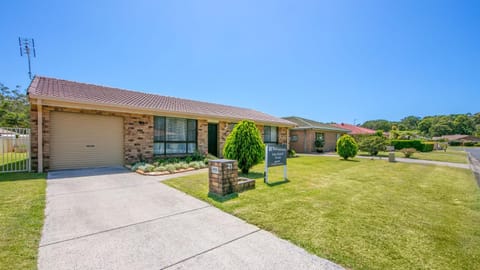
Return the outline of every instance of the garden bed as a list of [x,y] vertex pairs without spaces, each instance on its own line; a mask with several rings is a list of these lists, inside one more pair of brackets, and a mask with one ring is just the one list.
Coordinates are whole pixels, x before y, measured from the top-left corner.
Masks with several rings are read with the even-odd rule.
[[188,157],[186,158],[160,159],[154,162],[148,163],[144,162],[140,162],[133,165],[129,167],[130,170],[142,175],[153,176],[158,176],[178,173],[196,170],[202,169],[207,167],[207,160],[201,160],[191,161],[191,158]]

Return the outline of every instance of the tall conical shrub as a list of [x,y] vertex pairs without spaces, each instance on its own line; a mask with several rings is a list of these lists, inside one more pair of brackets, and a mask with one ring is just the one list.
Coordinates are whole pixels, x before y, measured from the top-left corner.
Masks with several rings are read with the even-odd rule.
[[265,147],[260,132],[253,121],[243,120],[236,125],[233,130],[227,138],[223,151],[223,156],[228,159],[237,160],[239,169],[241,169],[242,173],[248,173],[253,166],[261,162],[264,158],[264,151]]

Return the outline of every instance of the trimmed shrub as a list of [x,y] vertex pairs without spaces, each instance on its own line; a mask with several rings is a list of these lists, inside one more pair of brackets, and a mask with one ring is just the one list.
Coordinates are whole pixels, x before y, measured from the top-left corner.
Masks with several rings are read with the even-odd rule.
[[467,141],[463,143],[463,145],[468,147],[475,146],[475,142],[471,141]]
[[336,146],[337,150],[337,152],[340,156],[346,160],[351,157],[351,158],[355,157],[358,152],[358,145],[354,139],[354,138],[349,135],[345,134],[338,139]]
[[386,140],[382,135],[382,137],[374,135],[371,136],[363,137],[358,144],[360,150],[368,152],[371,156],[375,156],[377,155],[379,151],[384,151],[385,149],[386,144]]
[[292,149],[289,149],[288,152],[288,157],[291,158],[296,156],[296,151]]
[[428,142],[423,142],[419,140],[391,140],[391,145],[395,147],[396,150],[400,150],[406,148],[413,148],[420,152],[428,152],[433,151],[434,143]]
[[434,150],[434,147],[435,143],[431,142],[425,142],[421,144],[423,145],[422,153],[423,152],[430,152]]
[[265,146],[262,140],[260,132],[253,121],[243,120],[238,123],[228,137],[227,137],[223,151],[224,158],[237,160],[238,166],[245,175],[249,172],[250,168],[259,163],[264,159]]
[[449,141],[448,145],[449,144],[451,146],[461,146],[462,144],[462,142],[460,141]]
[[410,158],[416,151],[416,149],[414,148],[403,148],[405,149],[401,149],[400,152],[402,152],[406,158]]
[[396,150],[400,150],[406,148],[413,148],[419,151],[421,151],[423,148],[422,142],[419,140],[391,140],[391,145],[395,147]]

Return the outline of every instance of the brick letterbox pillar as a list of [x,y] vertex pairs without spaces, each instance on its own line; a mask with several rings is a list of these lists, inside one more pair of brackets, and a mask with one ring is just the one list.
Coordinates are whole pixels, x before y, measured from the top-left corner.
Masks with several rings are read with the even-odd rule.
[[217,195],[224,196],[236,192],[236,187],[238,183],[238,168],[237,161],[233,160],[220,159],[218,160],[213,160],[209,161],[209,192]]

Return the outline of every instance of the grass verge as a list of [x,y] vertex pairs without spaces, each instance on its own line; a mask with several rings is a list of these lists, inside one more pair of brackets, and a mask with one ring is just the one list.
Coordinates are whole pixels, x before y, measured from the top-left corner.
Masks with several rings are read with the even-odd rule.
[[38,248],[44,218],[45,196],[46,181],[45,180],[46,174],[26,173],[9,173],[5,174],[0,174],[0,263],[1,269],[36,269]]
[[[442,151],[422,152],[418,152],[414,153],[412,157],[409,158],[413,159],[426,160],[457,163],[467,164],[468,162],[467,157],[467,153],[463,151],[455,149],[448,148],[446,152]],[[396,150],[395,155],[398,158],[405,158],[404,154]],[[383,157],[388,157],[388,152],[381,152],[377,155]],[[359,152],[358,156],[369,156],[368,152]]]
[[[264,185],[262,177],[262,165],[254,167],[250,176],[258,181],[256,189],[242,193],[237,197],[221,203],[208,197],[208,174],[201,174],[168,180],[164,183],[210,203],[217,207],[290,241],[321,257],[326,258],[346,267],[354,269],[480,269],[480,193],[470,170],[420,164],[390,163],[383,160],[358,159],[354,161],[343,161],[329,157],[300,157],[289,160],[288,170],[289,182],[272,186]],[[271,168],[271,180],[282,178],[282,167]]]

